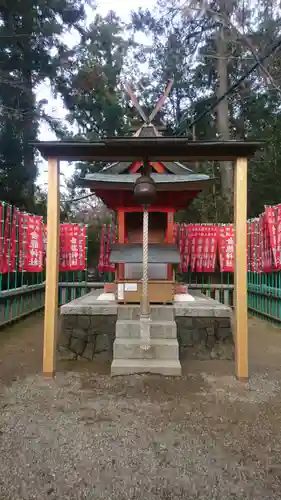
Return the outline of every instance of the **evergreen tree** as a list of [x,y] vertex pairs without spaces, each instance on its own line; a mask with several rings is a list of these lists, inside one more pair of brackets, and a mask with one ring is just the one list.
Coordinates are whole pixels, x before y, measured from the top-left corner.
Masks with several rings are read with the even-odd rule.
[[[104,18],[97,13],[88,29],[84,33],[78,45],[72,50],[72,55],[61,68],[56,83],[56,91],[62,98],[65,106],[68,111],[67,120],[75,131],[74,138],[82,140],[94,140],[104,137],[123,135],[128,132],[127,102],[122,84],[122,79],[129,49],[132,44],[132,40],[125,37],[124,26],[119,18],[113,12],[109,12]],[[68,183],[72,198],[78,197],[83,194],[85,190],[77,188],[77,181],[80,176],[84,176],[87,171],[102,169],[103,163],[95,162],[94,164],[84,163],[77,163],[74,176]]]
[[[271,0],[254,6],[250,1],[201,0],[185,2],[159,0],[157,9],[153,12],[140,10],[132,16],[132,28],[150,35],[151,44],[138,51],[140,60],[148,65],[154,88],[151,93],[163,85],[168,75],[174,77],[175,85],[165,109],[167,122],[172,121],[175,133],[186,134],[192,122],[197,120],[206,109],[216,102],[217,98],[225,94],[229,87],[241,77],[254,63],[259,61],[263,54],[280,35],[281,16]],[[271,143],[249,163],[249,216],[256,214],[263,209],[263,204],[276,202],[278,197],[276,186],[280,180],[279,168],[280,103],[280,51],[258,66],[257,70],[244,80],[237,91],[226,96],[224,100],[201,119],[191,129],[194,138],[223,140],[245,138],[263,139]],[[225,163],[212,165],[208,164],[195,166],[201,170],[215,173],[218,179],[214,193],[198,200],[188,210],[186,216],[192,215],[199,220],[205,219],[208,210],[211,218],[216,214],[217,220],[225,221],[232,218],[232,179],[233,165]]]
[[107,136],[114,136],[124,132],[125,125],[123,89],[121,89],[121,80],[122,72],[130,42],[124,38],[124,27],[119,18],[111,11],[104,19],[98,13],[89,27],[84,33],[79,44],[72,50],[72,56],[62,68],[56,82],[56,90],[62,97],[68,112],[67,120],[77,128],[77,137],[92,140]]
[[32,211],[34,204],[34,184],[37,174],[36,159],[35,152],[29,143],[37,138],[40,116],[40,108],[36,104],[35,92],[38,85],[46,79],[53,81],[56,75],[66,48],[62,42],[62,36],[66,29],[74,28],[80,30],[80,22],[84,16],[83,4],[77,0],[11,0],[5,0],[1,2],[0,11],[0,107],[1,111],[0,122],[0,199],[5,200]]

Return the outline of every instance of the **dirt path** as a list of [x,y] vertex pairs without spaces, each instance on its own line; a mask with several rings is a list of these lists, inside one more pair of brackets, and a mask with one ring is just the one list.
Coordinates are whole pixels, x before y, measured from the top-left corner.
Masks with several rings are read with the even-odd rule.
[[38,313],[3,329],[0,329],[0,381],[5,384],[8,384],[20,377],[21,378],[33,373],[40,372],[42,365],[43,343],[43,313]]
[[55,380],[46,380],[40,375],[41,369],[43,328],[42,315],[37,315],[0,332],[0,376],[3,391],[0,406],[0,500],[57,500],[64,498],[71,500],[192,500],[281,500],[281,330],[252,317],[249,323],[251,378],[249,384],[241,384],[233,377],[234,367],[232,362],[212,361],[205,362],[189,361],[185,364],[183,377],[138,376],[109,378],[109,365],[85,362],[59,363]]

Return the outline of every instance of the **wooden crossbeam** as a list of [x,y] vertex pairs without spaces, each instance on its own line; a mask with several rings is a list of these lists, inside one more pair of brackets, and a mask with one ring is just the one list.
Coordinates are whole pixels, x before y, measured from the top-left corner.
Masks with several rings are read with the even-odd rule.
[[145,123],[146,124],[150,124],[158,113],[159,113],[171,91],[173,84],[173,79],[170,79],[163,94],[158,101],[154,109],[150,115],[148,117],[141,106],[134,92],[128,82],[125,82],[124,86],[127,92],[131,99],[132,103],[134,106],[138,111],[140,115],[143,119]]
[[164,93],[159,100],[156,106],[152,112],[149,117],[149,122],[151,123],[163,106],[165,102],[171,91],[173,85],[173,81],[171,78],[168,83]]

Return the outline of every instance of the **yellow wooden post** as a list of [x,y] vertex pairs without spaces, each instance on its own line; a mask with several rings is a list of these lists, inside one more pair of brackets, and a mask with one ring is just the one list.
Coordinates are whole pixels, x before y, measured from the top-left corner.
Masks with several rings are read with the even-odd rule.
[[235,271],[234,275],[235,295],[235,318],[234,322],[235,326],[235,353],[236,375],[239,380],[248,380],[248,323],[247,290],[247,158],[238,158],[235,166],[234,187],[234,209],[235,231],[236,238],[235,245]]
[[48,163],[48,188],[47,211],[47,252],[46,275],[45,306],[44,329],[43,375],[50,377],[54,376],[55,372],[56,342],[58,311],[58,283],[59,261],[59,226],[60,204],[59,181],[60,177],[59,172],[59,163],[57,159],[53,158],[49,158]]

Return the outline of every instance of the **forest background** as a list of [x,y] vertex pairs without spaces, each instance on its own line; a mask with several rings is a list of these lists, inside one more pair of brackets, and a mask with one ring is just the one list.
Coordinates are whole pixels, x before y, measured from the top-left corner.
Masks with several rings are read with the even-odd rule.
[[[124,81],[130,81],[143,107],[148,111],[152,110],[170,78],[175,81],[168,99],[157,118],[157,123],[165,125],[167,133],[177,136],[188,135],[191,139],[209,140],[252,139],[265,141],[265,148],[249,162],[248,183],[249,187],[248,216],[253,217],[264,211],[264,204],[281,203],[281,3],[273,0],[157,0],[151,9],[141,8],[129,12],[126,21],[111,10],[105,15],[101,15],[92,0],[0,0],[0,199],[29,212],[46,215],[46,188],[38,176],[42,160],[29,143],[39,138],[40,127],[48,127],[58,139],[91,139],[129,134],[132,125],[139,124],[139,117],[124,90]],[[197,198],[188,209],[178,215],[179,219],[188,222],[230,222],[233,217],[233,167],[231,163],[198,162],[191,168],[215,177],[216,181],[212,191]],[[111,215],[94,196],[88,197],[77,185],[76,180],[82,173],[100,170],[101,164],[75,164],[70,170],[71,174],[62,175],[61,220],[85,222],[89,224],[90,245],[97,247],[101,223],[110,221]],[[63,118],[55,117],[50,113],[48,100],[37,91],[46,84],[52,99],[58,99],[64,109]],[[240,81],[234,91],[230,90]]]

